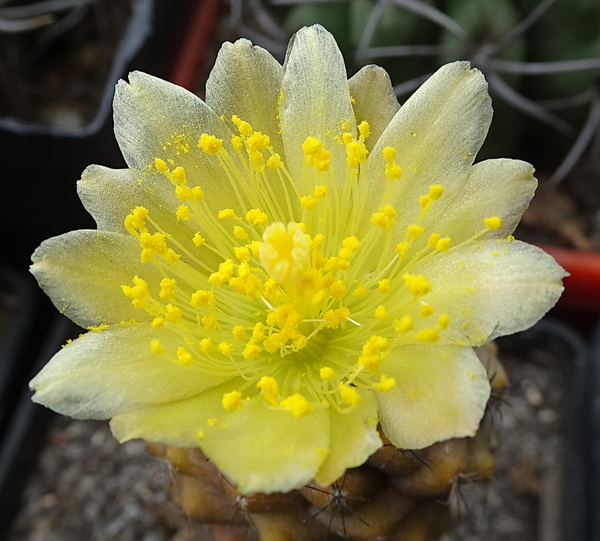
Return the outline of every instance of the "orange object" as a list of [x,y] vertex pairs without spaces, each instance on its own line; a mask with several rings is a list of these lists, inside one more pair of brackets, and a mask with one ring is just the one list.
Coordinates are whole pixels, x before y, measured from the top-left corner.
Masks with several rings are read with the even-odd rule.
[[556,259],[557,261],[570,275],[564,279],[565,290],[558,304],[559,307],[588,312],[600,312],[600,252],[582,251],[571,249],[542,245],[541,248]]

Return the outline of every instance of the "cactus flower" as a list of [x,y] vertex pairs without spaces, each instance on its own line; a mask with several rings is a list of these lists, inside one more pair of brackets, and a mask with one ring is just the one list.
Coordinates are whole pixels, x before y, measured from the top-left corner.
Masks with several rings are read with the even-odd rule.
[[418,449],[444,439],[474,435],[491,392],[485,371],[472,349],[497,337],[523,330],[541,318],[560,296],[564,271],[545,253],[510,236],[537,187],[530,164],[498,158],[473,164],[491,122],[492,110],[483,75],[463,61],[441,67],[400,109],[385,71],[369,65],[348,80],[335,39],[319,25],[299,31],[292,41],[283,67],[264,50],[243,39],[223,46],[207,83],[206,101],[168,82],[137,72],[117,85],[114,107],[115,133],[128,167],[119,171],[90,165],[78,185],[81,201],[97,222],[97,230],[74,231],[46,241],[34,253],[32,271],[60,311],[89,331],[63,348],[31,382],[35,401],[74,418],[109,419],[114,436],[121,441],[136,438],[201,449],[243,493],[289,491],[314,479],[323,486],[336,480],[347,468],[359,466],[381,445],[378,428],[399,448]]

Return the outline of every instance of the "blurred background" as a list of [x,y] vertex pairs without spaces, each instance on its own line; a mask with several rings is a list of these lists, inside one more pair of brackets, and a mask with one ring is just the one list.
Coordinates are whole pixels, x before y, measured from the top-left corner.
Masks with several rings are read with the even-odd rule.
[[[540,425],[537,442],[542,449],[552,426],[568,441],[560,458],[546,458],[546,468],[575,468],[578,510],[573,512],[572,540],[600,539],[599,382],[595,328],[600,310],[600,175],[600,0],[50,0],[36,1],[0,0],[0,154],[2,246],[0,255],[0,538],[19,540],[142,539],[146,541],[208,539],[209,530],[193,524],[167,501],[168,471],[147,456],[140,441],[118,447],[103,423],[71,423],[31,404],[26,382],[67,339],[81,332],[57,314],[27,272],[31,254],[43,239],[75,229],[95,227],[77,199],[75,184],[87,164],[98,163],[112,167],[124,167],[113,136],[111,104],[115,82],[135,68],[160,76],[203,96],[205,81],[222,42],[245,36],[283,62],[289,37],[302,26],[319,23],[333,33],[344,55],[349,76],[368,63],[377,63],[388,70],[400,104],[443,63],[467,59],[486,75],[495,111],[491,131],[478,159],[504,156],[533,162],[541,185],[516,234],[519,238],[545,246],[571,272],[565,297],[553,315],[565,330],[567,372],[563,366],[556,377],[557,393],[578,398],[544,404],[531,389],[531,381],[515,386],[533,420],[544,410],[555,411],[560,420]],[[520,488],[528,513],[521,534],[509,529],[487,539],[560,540],[531,522],[543,500],[541,465],[523,469],[532,479]],[[563,411],[578,412],[577,420],[562,418]],[[507,344],[511,352],[522,346]]]

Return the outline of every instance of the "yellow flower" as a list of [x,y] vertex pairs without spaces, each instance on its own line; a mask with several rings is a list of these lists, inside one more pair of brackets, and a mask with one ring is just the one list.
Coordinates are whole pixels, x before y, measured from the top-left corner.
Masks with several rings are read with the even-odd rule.
[[471,347],[531,326],[557,301],[564,271],[541,250],[509,238],[537,185],[530,164],[501,158],[473,164],[491,121],[491,105],[483,75],[463,61],[442,67],[400,109],[385,71],[368,65],[347,81],[343,59],[331,35],[317,25],[298,32],[282,68],[267,52],[245,40],[223,46],[207,84],[206,103],[181,88],[139,72],[118,83],[115,100],[115,133],[129,168],[120,171],[90,165],[79,184],[80,198],[97,223],[98,231],[75,231],[46,241],[34,254],[32,271],[59,309],[80,325],[96,329],[61,350],[31,383],[37,402],[78,418],[110,418],[112,431],[120,441],[138,437],[179,446],[199,446],[244,493],[289,491],[313,479],[326,486],[348,469],[362,464],[381,444],[377,423],[397,447],[417,449],[447,438],[474,435],[490,392],[486,374]]

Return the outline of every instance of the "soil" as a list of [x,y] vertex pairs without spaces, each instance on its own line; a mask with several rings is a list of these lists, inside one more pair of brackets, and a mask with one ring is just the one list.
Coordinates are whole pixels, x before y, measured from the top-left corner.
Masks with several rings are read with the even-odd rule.
[[[133,441],[120,445],[112,438],[106,422],[76,421],[57,416],[51,427],[48,440],[23,496],[23,505],[6,541],[113,541],[195,541],[212,539],[215,532],[209,527],[193,523],[169,501],[170,482],[169,469],[166,464],[147,455],[143,441]],[[455,488],[449,501],[455,517],[455,524],[442,541],[561,541],[560,532],[563,505],[567,415],[570,397],[564,359],[542,347],[527,351],[527,359],[518,357],[513,347],[501,356],[513,385],[503,404],[499,403],[495,417],[497,470],[491,482],[471,482],[467,478]],[[221,530],[218,539],[244,540],[232,530],[225,534]]]

